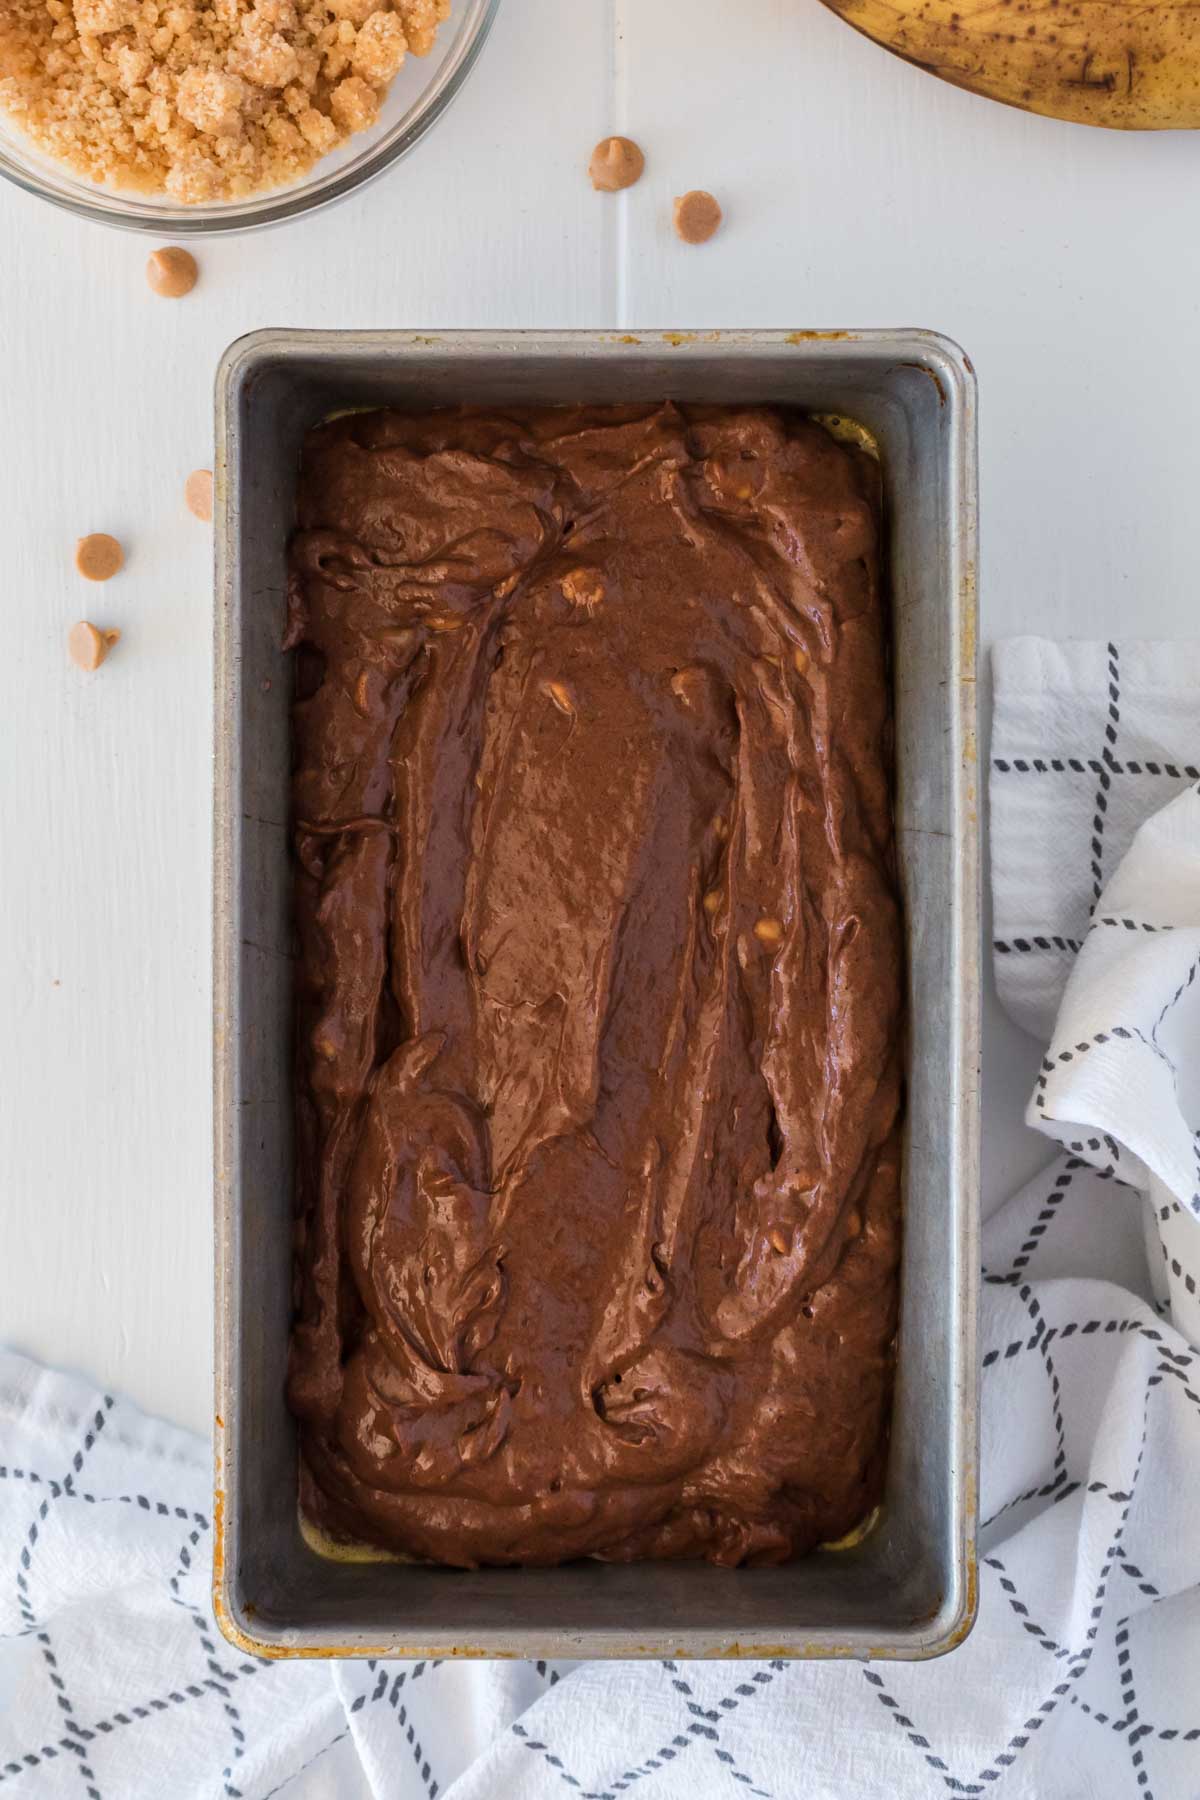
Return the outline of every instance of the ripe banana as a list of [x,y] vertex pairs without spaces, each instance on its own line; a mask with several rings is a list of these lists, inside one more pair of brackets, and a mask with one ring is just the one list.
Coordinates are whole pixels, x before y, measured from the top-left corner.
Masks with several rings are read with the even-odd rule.
[[904,59],[952,83],[1019,108],[1083,124],[1122,129],[1194,128],[1200,126],[1200,15],[1191,0],[967,0],[823,0],[826,5],[857,30]]

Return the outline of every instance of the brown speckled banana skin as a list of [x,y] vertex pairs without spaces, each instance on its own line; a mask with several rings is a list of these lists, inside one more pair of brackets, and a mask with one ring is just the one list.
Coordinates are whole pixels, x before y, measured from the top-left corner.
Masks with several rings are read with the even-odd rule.
[[1156,0],[1142,7],[1123,0],[823,0],[844,21],[891,52],[955,85],[1019,108],[1076,123],[1125,130],[1175,129],[1200,127],[1200,7],[1192,0]]

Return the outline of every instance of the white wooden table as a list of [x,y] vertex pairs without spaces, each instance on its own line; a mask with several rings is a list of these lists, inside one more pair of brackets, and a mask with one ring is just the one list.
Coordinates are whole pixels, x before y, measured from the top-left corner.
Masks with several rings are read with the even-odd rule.
[[[1195,421],[1200,415],[1200,134],[1106,134],[1035,119],[955,91],[883,54],[809,0],[506,0],[491,42],[460,100],[416,154],[357,198],[296,225],[200,247],[203,284],[181,304],[154,299],[141,276],[147,241],[78,222],[9,188],[0,194],[0,310],[4,639],[0,798],[2,1221],[0,1338],[45,1360],[79,1369],[172,1419],[204,1431],[210,1415],[211,1214],[209,992],[211,575],[209,533],[182,509],[185,474],[211,462],[211,378],[221,348],[254,326],[931,326],[966,346],[981,380],[983,642],[1010,633],[1165,635],[1195,633]],[[984,1192],[994,1200],[1046,1157],[1020,1119],[1037,1052],[988,1000]],[[637,137],[649,156],[643,183],[619,200],[594,195],[583,172],[593,140],[614,129]],[[669,226],[672,195],[709,186],[726,205],[727,226],[705,249],[679,245]],[[129,567],[108,589],[86,586],[70,566],[75,536],[102,528],[128,542]],[[123,630],[120,652],[93,678],[67,664],[66,629],[81,615]]]

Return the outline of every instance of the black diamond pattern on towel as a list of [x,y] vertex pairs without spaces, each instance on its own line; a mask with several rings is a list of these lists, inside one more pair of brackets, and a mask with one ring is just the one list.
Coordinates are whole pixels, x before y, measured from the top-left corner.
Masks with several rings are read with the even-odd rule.
[[1047,817],[1068,800],[1047,852],[1075,879],[1070,910],[997,908],[997,980],[1027,985],[1095,953],[1157,958],[1173,972],[1149,1008],[1135,1002],[1055,1036],[1032,1079],[1063,1152],[987,1221],[980,1337],[982,1437],[980,1629],[950,1656],[927,1664],[676,1660],[664,1663],[260,1662],[227,1647],[209,1610],[210,1475],[203,1447],[72,1381],[0,1351],[0,1544],[10,1545],[11,1579],[0,1587],[0,1694],[0,1797],[168,1795],[174,1800],[335,1800],[372,1793],[382,1800],[612,1799],[921,1800],[949,1795],[1074,1800],[1082,1793],[1187,1800],[1200,1796],[1200,1540],[1194,1514],[1200,1479],[1200,1357],[1179,1328],[1179,1303],[1197,1300],[1191,1192],[1200,1193],[1196,1137],[1187,1134],[1187,1190],[1159,1187],[1151,1217],[1175,1313],[1149,1275],[1142,1228],[1145,1157],[1105,1119],[1059,1111],[1101,1068],[1174,1085],[1187,1068],[1200,961],[1186,924],[1154,895],[1107,900],[1138,820],[1199,780],[1200,747],[1173,730],[1186,705],[1200,723],[1200,656],[1192,695],[1145,705],[1147,647],[1098,645],[1079,666],[1081,700],[1077,742],[1047,738],[1026,705],[1023,740],[994,743],[993,826],[1014,794],[1038,794]]

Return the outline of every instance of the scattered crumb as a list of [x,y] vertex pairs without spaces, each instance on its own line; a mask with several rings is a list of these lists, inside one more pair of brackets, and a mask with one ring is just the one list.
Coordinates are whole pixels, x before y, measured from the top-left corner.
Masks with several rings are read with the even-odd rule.
[[94,533],[80,538],[77,542],[74,561],[77,571],[88,580],[100,582],[108,580],[119,572],[124,562],[124,553],[121,545],[114,537],[105,533]]
[[71,660],[81,669],[90,672],[97,670],[121,636],[117,629],[102,630],[86,620],[74,625],[69,635],[68,650]]
[[589,165],[589,176],[596,191],[612,192],[631,187],[644,172],[645,161],[643,152],[635,142],[626,137],[611,136],[602,140],[595,146]]
[[722,220],[722,208],[711,194],[702,190],[692,190],[674,200],[674,224],[677,235],[685,242],[695,244],[706,242],[714,235]]
[[195,258],[187,250],[171,245],[154,251],[146,262],[146,279],[152,290],[162,298],[182,298],[193,289],[198,279],[199,271]]
[[372,87],[358,76],[352,75],[333,88],[330,98],[330,108],[334,121],[348,135],[366,129],[376,121],[379,108],[377,95]]
[[187,205],[234,199],[295,180],[338,143],[375,122],[383,95],[408,54],[426,55],[450,9],[450,0],[183,0],[3,0],[0,4],[0,105],[44,151],[95,182],[147,193],[164,193]]
[[211,521],[213,514],[213,475],[211,470],[199,469],[192,472],[188,477],[185,484],[185,500],[188,508],[197,519],[206,522]]

